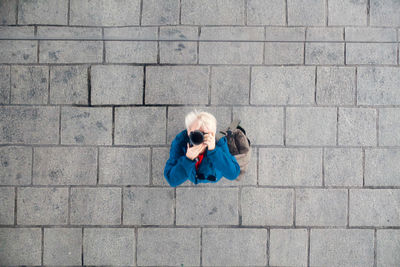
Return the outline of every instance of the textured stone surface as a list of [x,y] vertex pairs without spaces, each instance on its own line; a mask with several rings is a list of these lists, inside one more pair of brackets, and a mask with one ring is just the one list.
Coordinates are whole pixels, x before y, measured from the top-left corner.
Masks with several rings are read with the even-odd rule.
[[312,43],[305,43],[305,64],[316,65],[344,65],[344,43],[328,43],[314,42]]
[[143,67],[119,65],[95,65],[91,67],[91,104],[95,105],[114,104],[143,104]]
[[398,44],[394,43],[346,43],[346,64],[374,64],[381,65],[379,64],[396,65],[397,63],[397,48]]
[[10,81],[11,73],[10,66],[4,65],[2,66],[0,66],[0,104],[8,104],[10,101],[10,88],[11,86]]
[[400,149],[396,148],[387,148],[377,149],[365,149],[365,185],[370,186],[400,186],[399,172],[400,174],[400,165],[398,164],[400,160]]
[[96,184],[97,166],[97,149],[92,147],[35,147],[33,154],[34,163],[33,170],[33,179],[32,177],[33,184],[44,185],[83,185]]
[[51,24],[66,25],[68,17],[68,1],[66,0],[55,1],[49,0],[42,0],[40,1],[19,1],[18,10],[18,24]]
[[199,42],[199,63],[202,64],[262,64],[262,57],[260,56],[263,52],[263,43],[259,42],[235,42]]
[[325,5],[324,1],[314,0],[287,0],[287,5],[288,25],[290,26],[294,25],[301,26],[311,26],[309,25],[320,26],[325,25],[326,14],[325,11]]
[[13,187],[0,187],[0,225],[10,225],[14,224],[14,214],[15,206],[14,202],[15,198],[15,192]]
[[17,224],[22,225],[34,225],[41,224],[45,225],[54,224],[67,224],[68,214],[68,188],[58,188],[54,187],[44,188],[22,187],[17,190],[17,205],[18,209],[17,216]]
[[71,40],[56,41],[54,40],[50,41],[40,40],[39,62],[42,63],[97,63],[102,62],[103,58],[103,42],[99,41],[69,41]]
[[270,257],[269,261],[270,265],[283,266],[307,266],[307,262],[308,236],[306,229],[270,229]]
[[344,0],[340,1],[328,1],[328,25],[341,25],[345,26],[350,25],[354,25],[367,26],[367,8],[368,0],[356,0],[358,1],[350,0]]
[[31,183],[32,155],[32,148],[28,147],[16,146],[2,146],[0,149],[0,185],[18,185],[29,184]]
[[22,65],[18,66],[11,66],[11,104],[48,104],[48,95],[49,73],[49,68],[46,66],[25,66]]

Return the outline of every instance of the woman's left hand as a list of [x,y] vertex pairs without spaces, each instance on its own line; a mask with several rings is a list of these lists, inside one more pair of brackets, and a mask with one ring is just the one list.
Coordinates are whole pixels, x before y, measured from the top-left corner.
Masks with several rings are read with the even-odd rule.
[[214,150],[215,148],[215,137],[213,133],[211,132],[204,135],[204,143],[207,144],[208,148],[208,150]]

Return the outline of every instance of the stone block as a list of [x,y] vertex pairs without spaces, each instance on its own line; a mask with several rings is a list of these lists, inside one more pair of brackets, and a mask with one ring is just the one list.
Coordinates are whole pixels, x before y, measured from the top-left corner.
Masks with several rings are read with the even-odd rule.
[[397,43],[346,43],[346,64],[378,64],[397,65]]
[[305,64],[326,65],[344,65],[344,43],[331,43],[314,42],[312,43],[305,43]]
[[14,223],[14,219],[15,199],[15,191],[14,187],[0,187],[0,225],[13,225]]
[[318,148],[259,148],[259,185],[298,186],[322,186],[322,149]]
[[49,0],[42,0],[38,1],[19,1],[18,8],[18,24],[48,24],[63,25],[67,25],[68,21],[68,1],[66,0],[55,1]]
[[60,107],[52,106],[43,106],[39,107],[25,106],[0,106],[0,125],[2,125],[2,133],[0,136],[0,143],[4,144],[8,143],[21,144],[58,144],[59,136],[59,115]]
[[88,105],[88,66],[77,66],[50,66],[50,104],[67,104]]
[[314,103],[315,81],[315,67],[311,66],[257,66],[252,67],[251,80],[250,104],[270,104],[277,105],[298,104],[305,105]]
[[286,6],[284,1],[276,0],[269,1],[257,0],[248,0],[247,3],[247,25],[285,25],[286,17]]
[[238,202],[238,188],[176,188],[176,225],[239,225]]
[[141,17],[141,25],[168,25],[179,24],[180,0],[149,0],[143,2],[142,12]]
[[134,187],[124,188],[123,197],[123,225],[174,225],[174,189],[170,188],[156,188]]
[[289,226],[293,225],[293,207],[294,193],[292,189],[270,188],[265,188],[243,187],[241,191],[241,195],[242,221],[242,225],[253,226]]
[[375,109],[369,108],[339,108],[338,121],[338,142],[340,146],[344,145],[349,146],[376,146],[377,142],[376,139],[377,133],[376,124],[376,120],[377,114]]
[[337,112],[335,107],[286,107],[286,144],[291,145],[335,146],[336,142]]
[[399,180],[400,166],[399,164],[400,160],[400,149],[396,148],[376,148],[372,149],[366,149],[365,152],[365,186],[400,186],[400,178]]
[[157,63],[157,41],[105,41],[105,62],[110,63]]
[[70,218],[71,224],[88,225],[121,225],[121,197],[122,189],[115,187],[72,187],[70,195]]
[[32,155],[32,148],[27,146],[0,146],[0,185],[22,185],[31,184]]
[[343,0],[339,1],[328,1],[328,25],[358,25],[367,26],[367,10],[368,0],[360,0],[356,1],[352,0]]
[[112,141],[112,107],[88,107],[66,106],[61,107],[61,144],[94,145],[92,144],[101,145],[111,145]]
[[288,25],[291,26],[295,25],[302,26],[325,26],[326,15],[325,10],[325,1],[315,0],[287,0],[287,5]]
[[145,102],[147,104],[207,104],[208,102],[209,79],[210,67],[208,66],[146,66],[146,79]]
[[222,42],[209,42],[199,42],[199,64],[243,64],[247,65],[252,64],[262,64],[263,58],[263,42],[228,42],[230,41]]
[[30,187],[19,187],[17,193],[17,225],[48,225],[61,224],[66,225],[68,218],[68,188],[64,187],[65,188],[50,187],[46,188]]
[[42,63],[101,63],[103,60],[103,41],[92,41],[62,40],[40,40],[39,57],[39,62]]
[[0,63],[18,64],[19,63],[37,63],[37,59],[38,41],[24,40],[0,40],[0,45],[1,49],[0,54]]
[[250,73],[250,68],[246,66],[213,66],[211,70],[211,104],[220,105],[218,104],[226,105],[224,104],[237,106],[238,105],[249,105],[249,95]]
[[34,164],[33,169],[33,184],[38,185],[95,185],[97,178],[97,149],[93,147],[34,147],[33,160]]
[[166,107],[150,106],[142,107],[115,107],[115,143],[120,145],[125,144],[133,145],[144,144],[165,144],[166,126]]
[[308,238],[307,229],[270,229],[270,236],[269,261],[270,265],[277,266],[307,266],[307,260]]
[[12,65],[11,68],[11,104],[47,104],[48,102],[49,70],[49,66],[38,66],[16,65]]
[[114,104],[118,105],[131,104],[143,104],[143,80],[144,72],[142,66],[118,65],[95,65],[91,67],[91,104],[96,105],[105,105]]
[[265,42],[265,64],[270,65],[296,64],[303,64],[304,56],[304,43],[298,42]]
[[150,148],[134,148],[112,147],[99,147],[99,184],[128,185],[149,185],[150,169]]

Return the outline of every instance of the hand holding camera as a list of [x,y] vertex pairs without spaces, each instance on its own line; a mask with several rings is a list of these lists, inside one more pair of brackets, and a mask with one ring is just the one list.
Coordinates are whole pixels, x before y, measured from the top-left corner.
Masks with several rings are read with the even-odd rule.
[[187,147],[187,151],[186,156],[192,160],[196,158],[200,153],[202,153],[203,149],[208,146],[208,149],[211,150],[215,149],[215,137],[213,133],[206,133],[200,131],[200,130],[191,131],[189,137],[190,147],[188,142]]

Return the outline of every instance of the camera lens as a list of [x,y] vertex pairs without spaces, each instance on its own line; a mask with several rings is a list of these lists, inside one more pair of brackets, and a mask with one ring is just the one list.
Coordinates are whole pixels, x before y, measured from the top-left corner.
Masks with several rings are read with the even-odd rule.
[[202,143],[204,139],[204,133],[199,130],[195,130],[190,133],[190,138],[192,142],[194,145],[198,145]]

